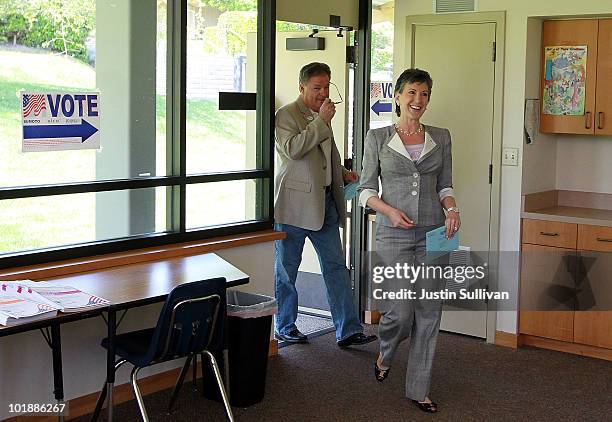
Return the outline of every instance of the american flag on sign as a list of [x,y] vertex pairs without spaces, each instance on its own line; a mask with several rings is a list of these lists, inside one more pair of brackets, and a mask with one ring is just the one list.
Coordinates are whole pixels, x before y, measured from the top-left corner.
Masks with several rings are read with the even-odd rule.
[[41,111],[46,109],[46,102],[45,95],[41,94],[35,94],[31,95],[27,94],[24,94],[23,97],[22,112],[23,110],[23,117],[28,117],[33,111],[35,116],[38,116],[41,112]]
[[370,84],[371,86],[370,94],[370,98],[374,99],[375,98],[379,98],[381,95],[381,91],[382,83],[378,82],[374,82]]
[[108,301],[102,298],[95,296],[91,295],[89,299],[87,305],[88,306],[90,306],[100,304],[104,304],[108,303]]

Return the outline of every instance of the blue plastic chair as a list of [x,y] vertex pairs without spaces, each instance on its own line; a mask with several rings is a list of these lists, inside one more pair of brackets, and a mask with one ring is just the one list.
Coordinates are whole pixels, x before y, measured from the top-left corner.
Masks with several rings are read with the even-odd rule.
[[[142,368],[180,358],[188,357],[176,383],[168,408],[170,411],[181,387],[192,360],[197,361],[197,354],[206,355],[210,360],[223,401],[228,419],[233,422],[233,417],[217,361],[211,352],[223,349],[224,312],[226,305],[226,278],[216,278],[179,285],[171,291],[161,311],[156,327],[117,335],[115,339],[116,354],[121,358],[115,363],[115,371],[126,362],[130,362],[134,367],[131,373],[131,382],[143,420],[148,422],[148,418],[141,393],[137,383],[138,373]],[[107,392],[105,383],[98,399],[92,420],[96,420],[99,414]],[[102,341],[102,347],[108,348],[108,339]]]

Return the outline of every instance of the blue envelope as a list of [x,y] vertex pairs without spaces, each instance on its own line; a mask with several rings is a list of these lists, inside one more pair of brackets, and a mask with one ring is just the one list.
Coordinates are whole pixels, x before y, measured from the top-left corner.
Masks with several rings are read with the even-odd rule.
[[444,255],[459,248],[459,236],[457,232],[448,240],[445,235],[446,227],[443,226],[426,233],[426,249],[428,256],[437,257]]
[[357,194],[357,189],[359,185],[358,181],[354,182],[352,182],[344,186],[344,199],[348,201],[353,199]]

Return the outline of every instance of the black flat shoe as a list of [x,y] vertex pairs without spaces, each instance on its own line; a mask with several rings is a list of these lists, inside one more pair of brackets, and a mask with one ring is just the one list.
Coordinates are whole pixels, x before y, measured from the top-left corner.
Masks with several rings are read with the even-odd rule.
[[438,411],[437,404],[434,402],[420,402],[416,400],[412,400],[419,409],[424,412],[431,413],[435,413]]
[[390,368],[385,369],[381,369],[378,365],[376,361],[375,364],[375,377],[377,381],[382,382],[387,378],[390,371]]
[[308,343],[308,336],[302,333],[297,329],[293,329],[290,333],[285,334],[281,334],[275,331],[275,337],[279,340],[289,343]]
[[363,345],[371,342],[377,339],[377,335],[371,335],[367,336],[362,333],[355,333],[347,338],[339,341],[337,341],[337,345],[342,348],[344,348],[353,345]]

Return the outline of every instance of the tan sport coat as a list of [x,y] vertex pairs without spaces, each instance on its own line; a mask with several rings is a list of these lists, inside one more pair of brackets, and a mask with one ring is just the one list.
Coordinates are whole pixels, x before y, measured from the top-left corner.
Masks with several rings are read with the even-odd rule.
[[332,191],[340,221],[340,226],[344,226],[346,207],[343,191],[343,174],[346,170],[342,167],[339,152],[335,144],[331,128],[319,117],[312,114],[300,96],[297,100],[280,108],[276,114],[275,146],[277,153],[277,159],[275,183],[275,222],[299,227],[310,230],[318,230],[322,228],[325,215],[325,183],[327,160],[320,144],[331,141]]

